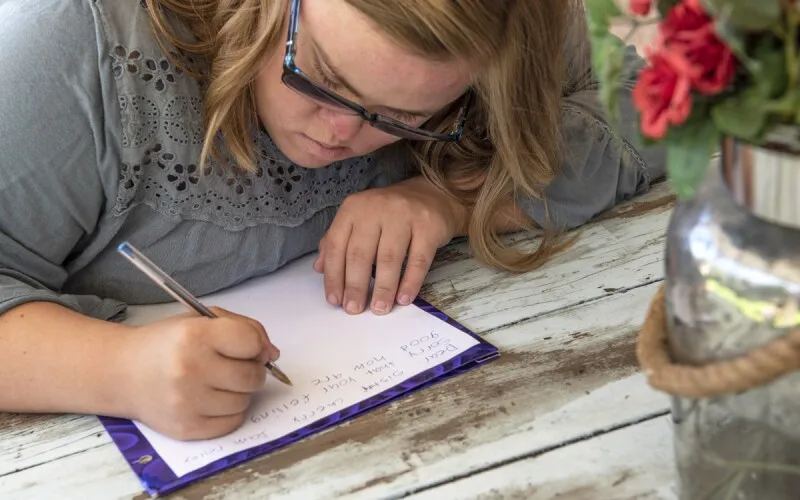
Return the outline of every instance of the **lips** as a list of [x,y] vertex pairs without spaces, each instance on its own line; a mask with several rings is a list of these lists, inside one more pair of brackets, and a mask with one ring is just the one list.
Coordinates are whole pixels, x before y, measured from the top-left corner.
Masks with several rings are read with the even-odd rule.
[[320,146],[329,149],[345,149],[345,146],[341,145],[331,145],[314,139],[308,136],[306,136],[307,138],[316,143]]
[[346,156],[349,150],[347,147],[341,146],[332,146],[313,139],[305,134],[299,134],[300,141],[303,145],[303,149],[309,154],[324,161],[330,162],[338,160]]

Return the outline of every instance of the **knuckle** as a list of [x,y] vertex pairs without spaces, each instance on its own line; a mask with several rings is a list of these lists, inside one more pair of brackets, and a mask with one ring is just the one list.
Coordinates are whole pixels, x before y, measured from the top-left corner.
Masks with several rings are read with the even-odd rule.
[[374,294],[382,297],[385,296],[390,296],[394,294],[396,287],[391,285],[387,283],[376,283],[374,287]]
[[402,261],[402,253],[397,251],[393,249],[386,249],[380,251],[377,256],[377,262],[380,264],[384,264],[388,265],[397,264]]
[[407,197],[401,196],[395,196],[392,200],[394,207],[399,210],[404,210],[400,213],[410,213],[413,211],[418,212],[420,209],[420,207]]
[[408,255],[407,262],[407,267],[424,268],[428,268],[432,260],[432,255],[428,253],[424,252],[415,252]]
[[327,257],[332,258],[341,255],[346,247],[346,243],[343,239],[335,237],[331,237],[326,239],[324,246],[325,253]]
[[361,263],[368,262],[372,262],[374,258],[374,254],[362,246],[358,245],[352,245],[348,250],[347,256],[348,262]]

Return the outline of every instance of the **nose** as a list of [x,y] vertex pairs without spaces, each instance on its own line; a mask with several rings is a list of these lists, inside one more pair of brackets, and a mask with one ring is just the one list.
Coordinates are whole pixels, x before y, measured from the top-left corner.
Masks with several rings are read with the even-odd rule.
[[364,125],[364,120],[359,116],[345,110],[321,107],[319,113],[322,119],[328,122],[335,138],[339,142],[345,142],[355,137]]

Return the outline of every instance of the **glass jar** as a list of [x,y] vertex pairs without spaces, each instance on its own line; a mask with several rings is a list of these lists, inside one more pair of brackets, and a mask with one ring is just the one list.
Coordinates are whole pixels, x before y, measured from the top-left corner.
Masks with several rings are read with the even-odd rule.
[[[711,165],[706,180],[693,198],[679,203],[672,214],[666,241],[666,276],[664,286],[668,344],[671,357],[677,363],[697,366],[739,357],[800,325],[800,151],[799,128],[788,128],[782,138],[768,147],[757,147],[729,138],[723,140],[721,157]],[[675,452],[682,500],[800,500],[800,372],[794,372],[743,392],[700,399],[672,396],[672,406]]]

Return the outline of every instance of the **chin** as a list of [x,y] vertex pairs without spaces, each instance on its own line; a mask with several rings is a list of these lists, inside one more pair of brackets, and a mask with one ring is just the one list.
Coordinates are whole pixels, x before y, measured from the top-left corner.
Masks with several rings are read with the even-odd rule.
[[304,134],[300,133],[283,133],[278,137],[273,137],[273,140],[282,153],[295,164],[304,168],[323,168],[335,162],[344,160],[357,156],[353,150],[345,147],[333,149],[323,147]]
[[294,164],[300,167],[308,169],[324,168],[330,165],[333,161],[325,161],[315,158],[303,153],[302,151],[291,151],[293,150],[286,151],[282,149],[281,152]]

